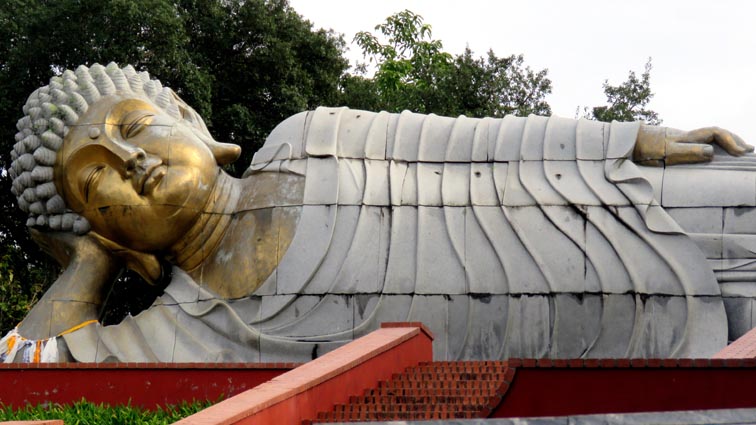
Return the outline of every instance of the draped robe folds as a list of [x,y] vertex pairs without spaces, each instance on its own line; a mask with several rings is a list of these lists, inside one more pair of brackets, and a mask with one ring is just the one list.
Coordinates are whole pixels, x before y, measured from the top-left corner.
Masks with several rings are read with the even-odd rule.
[[651,185],[631,159],[639,123],[603,123],[554,117],[451,118],[405,112],[401,114],[376,113],[338,108],[320,108],[288,118],[271,133],[247,173],[252,180],[258,173],[298,173],[305,177],[304,197],[295,235],[274,273],[251,295],[231,300],[221,299],[175,266],[172,282],[151,308],[114,326],[89,326],[63,337],[72,355],[79,361],[305,361],[373,330],[385,321],[422,321],[434,334],[434,356],[439,359],[674,357],[708,357],[727,343],[727,321],[718,283],[703,253],[658,203]]

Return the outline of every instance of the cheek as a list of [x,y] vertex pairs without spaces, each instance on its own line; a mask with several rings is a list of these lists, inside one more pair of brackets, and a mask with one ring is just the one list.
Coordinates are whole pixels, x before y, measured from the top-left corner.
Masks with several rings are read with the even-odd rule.
[[212,153],[207,145],[192,134],[190,134],[185,131],[179,131],[174,136],[163,141],[161,157],[165,160],[168,165],[178,167],[192,168],[205,171],[217,168],[217,163]]
[[203,207],[206,200],[212,188],[214,181],[214,173],[192,167],[171,166],[158,187],[153,192],[152,197],[153,203],[159,204],[178,205],[189,207],[196,209]]
[[105,207],[120,206],[143,206],[145,202],[135,191],[130,181],[123,180],[119,174],[110,168],[103,169],[103,171],[96,185],[90,188],[87,204],[87,209],[97,209]]
[[151,251],[164,249],[187,230],[184,222],[189,220],[177,220],[173,218],[181,208],[172,206],[132,206],[116,205],[110,207],[98,209],[92,218],[87,217],[92,225],[93,230],[107,238],[127,247],[140,251]]

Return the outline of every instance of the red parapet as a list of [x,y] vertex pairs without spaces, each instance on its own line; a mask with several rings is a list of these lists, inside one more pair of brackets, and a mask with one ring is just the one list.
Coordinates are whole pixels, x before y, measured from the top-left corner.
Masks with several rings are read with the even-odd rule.
[[713,362],[708,359],[688,359],[666,360],[654,359],[638,360],[618,359],[615,365],[600,359],[596,368],[592,361],[586,360],[583,367],[556,368],[552,367],[519,367],[505,396],[492,412],[491,417],[508,418],[613,413],[656,412],[682,410],[756,408],[756,394],[751,390],[756,379],[756,365],[747,366],[745,361],[722,361]]
[[394,324],[377,330],[259,386],[208,408],[177,423],[182,424],[258,424],[279,423],[293,424],[316,419],[318,412],[332,409],[335,404],[348,402],[350,396],[376,386],[379,381],[391,378],[392,374],[402,371],[408,367],[432,360],[432,335],[418,326],[400,327]]
[[735,358],[740,359],[751,359],[756,358],[756,328],[754,328],[712,356],[713,359],[731,359]]
[[285,364],[281,363],[174,363],[112,363],[98,364],[76,363],[56,363],[52,364],[0,364],[0,405],[14,407],[49,403],[70,404],[85,399],[91,402],[113,405],[130,405],[148,409],[178,404],[184,401],[214,401],[243,392],[284,373],[299,365],[294,363]]

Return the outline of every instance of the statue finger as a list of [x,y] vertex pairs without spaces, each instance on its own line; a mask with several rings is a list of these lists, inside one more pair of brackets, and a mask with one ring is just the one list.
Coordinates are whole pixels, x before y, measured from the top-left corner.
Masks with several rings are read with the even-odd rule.
[[748,145],[739,137],[728,131],[719,129],[719,131],[714,131],[713,136],[714,142],[730,154],[732,155],[739,156],[749,152],[753,151],[753,147]]
[[738,156],[753,151],[753,147],[745,142],[743,139],[731,132],[717,127],[708,127],[691,131],[683,134],[675,138],[675,142],[684,143],[700,144],[704,143],[708,144],[715,143],[731,155]]
[[739,136],[733,133],[729,133],[735,140],[735,141],[738,145],[739,146],[744,149],[746,153],[749,152],[753,152],[754,150],[754,146],[747,143]]
[[715,152],[711,145],[698,143],[675,142],[668,145],[665,160],[666,165],[686,164],[706,162],[711,161]]

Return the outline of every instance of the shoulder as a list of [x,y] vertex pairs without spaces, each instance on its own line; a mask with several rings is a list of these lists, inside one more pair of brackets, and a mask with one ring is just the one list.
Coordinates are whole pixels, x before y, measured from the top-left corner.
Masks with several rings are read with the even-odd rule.
[[[388,117],[399,115],[382,112],[374,112],[350,109],[345,107],[318,107],[317,109],[298,113],[286,119],[277,125],[268,136],[262,148],[255,153],[251,166],[255,168],[260,165],[279,160],[291,160],[304,159],[308,157],[333,156],[337,157],[344,156],[340,146],[364,145],[366,139],[369,135],[371,128],[385,139]],[[352,152],[347,156],[370,157],[369,152]]]

